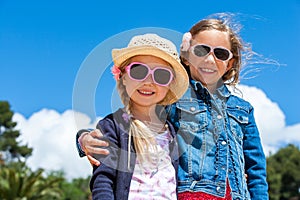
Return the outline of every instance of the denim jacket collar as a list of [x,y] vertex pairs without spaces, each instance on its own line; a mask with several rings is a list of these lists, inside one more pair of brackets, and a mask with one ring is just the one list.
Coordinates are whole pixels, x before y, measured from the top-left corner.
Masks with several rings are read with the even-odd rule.
[[[205,95],[209,95],[210,93],[207,88],[205,88],[201,82],[191,79],[190,78],[190,83],[192,88],[197,92],[197,91],[203,94],[204,93]],[[231,93],[227,87],[224,83],[221,83],[219,87],[217,88],[216,93],[218,95],[222,97],[228,97],[232,94]]]

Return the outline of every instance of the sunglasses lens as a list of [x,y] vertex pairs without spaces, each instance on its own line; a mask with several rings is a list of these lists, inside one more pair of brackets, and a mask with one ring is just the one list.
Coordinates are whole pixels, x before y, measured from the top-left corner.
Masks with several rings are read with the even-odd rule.
[[145,66],[141,64],[133,64],[130,69],[130,76],[134,79],[139,80],[143,80],[148,74],[148,68]]
[[214,53],[216,57],[217,58],[224,61],[228,59],[230,55],[229,51],[225,49],[219,48],[215,48],[214,51]]
[[130,65],[128,65],[126,70],[129,75],[130,78],[137,81],[142,81],[146,79],[149,74],[152,74],[153,79],[156,84],[164,86],[168,85],[170,83],[173,76],[172,72],[169,70],[164,68],[158,67],[152,70],[146,65],[141,63],[134,63]]
[[206,55],[210,52],[210,47],[203,45],[198,45],[194,47],[194,54],[199,57],[202,57]]
[[170,82],[171,76],[171,72],[167,70],[163,69],[156,69],[154,72],[154,78],[156,83],[157,81],[157,83],[162,85],[166,85]]

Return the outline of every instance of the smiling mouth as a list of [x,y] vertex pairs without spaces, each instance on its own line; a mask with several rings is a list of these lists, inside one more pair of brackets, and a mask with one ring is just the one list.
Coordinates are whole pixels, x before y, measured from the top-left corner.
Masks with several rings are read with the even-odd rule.
[[155,92],[150,91],[138,90],[137,89],[138,93],[139,93],[143,95],[148,95],[146,96],[150,95],[153,95]]
[[212,73],[216,71],[211,69],[205,68],[200,68],[200,71],[207,72],[208,73]]

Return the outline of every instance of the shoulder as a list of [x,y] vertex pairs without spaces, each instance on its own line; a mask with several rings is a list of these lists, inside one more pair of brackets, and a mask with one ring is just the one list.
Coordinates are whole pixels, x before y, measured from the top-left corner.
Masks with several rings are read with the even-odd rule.
[[97,128],[101,130],[105,129],[109,129],[113,128],[116,129],[123,128],[121,129],[126,129],[126,126],[127,128],[129,124],[124,120],[124,116],[125,112],[122,109],[118,109],[117,111],[106,116],[98,122],[97,127]]
[[228,99],[227,104],[227,108],[232,109],[244,110],[245,111],[248,113],[250,113],[253,109],[253,105],[252,107],[251,103],[244,99],[235,95],[231,94]]

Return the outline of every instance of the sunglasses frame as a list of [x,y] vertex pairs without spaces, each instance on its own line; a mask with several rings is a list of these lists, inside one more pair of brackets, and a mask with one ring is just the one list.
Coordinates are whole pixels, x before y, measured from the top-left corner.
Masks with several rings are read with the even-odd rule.
[[[222,46],[217,46],[213,47],[209,45],[200,43],[198,43],[196,44],[192,46],[191,45],[191,50],[194,55],[198,57],[204,57],[210,54],[211,53],[213,53],[214,57],[218,60],[222,61],[226,61],[230,60],[233,56],[232,52],[228,49]],[[209,47],[210,49],[210,51],[206,54],[202,56],[199,56],[195,54],[195,48],[196,46],[200,46]],[[229,52],[229,57],[225,60],[219,59],[216,55],[214,51],[216,49],[220,49],[225,50]]]
[[[133,62],[131,63],[125,67],[125,69],[130,79],[141,82],[145,80],[150,74],[152,75],[152,79],[154,83],[160,86],[168,86],[171,82],[172,81],[174,76],[172,70],[170,70],[170,69],[158,66],[152,69],[146,64],[145,63],[137,62]],[[135,64],[144,66],[148,71],[147,75],[142,79],[136,79],[131,76],[130,71],[132,66],[135,65]],[[169,81],[165,84],[158,83],[155,79],[154,72],[159,69],[164,70],[169,72],[170,73],[170,77]]]

